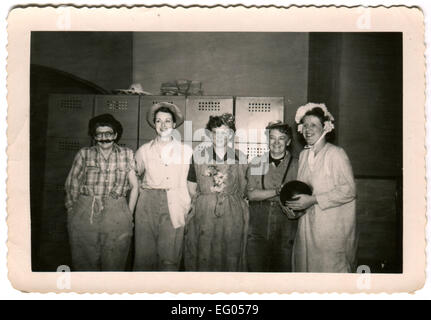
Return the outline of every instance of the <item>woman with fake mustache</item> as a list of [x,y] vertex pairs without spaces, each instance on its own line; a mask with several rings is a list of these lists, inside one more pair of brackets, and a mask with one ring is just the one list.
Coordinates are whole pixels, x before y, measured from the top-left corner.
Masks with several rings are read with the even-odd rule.
[[[111,114],[103,114],[93,118],[89,122],[89,134],[94,140],[94,146],[81,149],[76,156],[65,184],[66,198],[66,206],[68,213],[68,228],[71,247],[73,270],[78,271],[125,271],[133,230],[133,215],[138,193],[138,182],[136,177],[134,155],[131,149],[119,146],[117,143],[121,137],[123,129],[120,123]],[[128,203],[126,197],[129,190],[130,191]]]

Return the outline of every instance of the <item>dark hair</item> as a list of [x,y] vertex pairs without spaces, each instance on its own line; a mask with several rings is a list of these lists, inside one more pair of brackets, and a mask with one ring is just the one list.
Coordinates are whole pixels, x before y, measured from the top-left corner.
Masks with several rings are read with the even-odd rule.
[[[307,116],[314,116],[318,118],[323,126],[325,121],[329,121],[331,119],[327,116],[325,116],[324,112],[321,108],[317,107],[314,107],[314,108],[306,112],[304,116],[302,117],[301,122],[302,124],[304,119]],[[335,130],[331,130],[333,131],[326,133],[325,137],[326,141],[331,142],[335,140]],[[303,138],[301,133],[300,135],[302,137],[301,141]]]
[[302,123],[304,118],[311,115],[316,117],[319,118],[320,122],[321,122],[322,126],[324,126],[324,122],[330,120],[328,116],[325,116],[324,112],[321,108],[317,107],[314,107],[314,108],[306,112],[304,116],[302,117],[301,122]]
[[96,129],[99,127],[106,126],[113,128],[112,129],[117,135],[115,142],[119,141],[121,137],[123,132],[123,128],[120,122],[115,119],[111,114],[103,114],[92,118],[89,122],[88,127],[88,134],[92,137],[94,137],[96,133]]
[[206,127],[207,130],[211,131],[215,128],[222,127],[220,126],[225,125],[235,132],[236,130],[235,124],[235,120],[233,115],[228,113],[226,113],[220,116],[210,116],[207,124]]
[[290,138],[288,139],[292,139],[292,132],[290,126],[287,124],[280,124],[278,125],[272,125],[267,127],[268,132],[269,134],[271,130],[277,130],[284,134],[285,134]]
[[162,112],[171,114],[173,122],[176,123],[176,118],[174,112],[172,112],[169,108],[165,106],[161,106],[161,107],[157,109],[154,112],[154,116],[153,121],[155,124],[156,118],[157,113]]

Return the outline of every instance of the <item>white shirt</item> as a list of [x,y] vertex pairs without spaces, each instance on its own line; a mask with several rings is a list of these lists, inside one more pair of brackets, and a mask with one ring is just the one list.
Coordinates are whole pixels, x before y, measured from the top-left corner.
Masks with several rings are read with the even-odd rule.
[[192,148],[176,140],[174,140],[164,145],[159,144],[155,139],[139,147],[135,156],[138,174],[143,176],[141,183],[141,188],[148,189],[165,189],[167,192],[168,205],[171,221],[174,229],[185,225],[185,218],[190,208],[190,196],[187,189],[187,177],[192,155],[193,153]]

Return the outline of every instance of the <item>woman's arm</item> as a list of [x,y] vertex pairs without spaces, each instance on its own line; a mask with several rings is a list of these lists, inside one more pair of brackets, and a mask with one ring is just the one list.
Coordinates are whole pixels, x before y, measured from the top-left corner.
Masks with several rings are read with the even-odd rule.
[[343,149],[339,148],[331,155],[330,162],[330,174],[334,176],[335,185],[333,189],[323,193],[319,193],[311,196],[307,195],[302,195],[298,196],[297,200],[287,202],[288,207],[294,210],[303,210],[313,205],[317,204],[323,210],[340,206],[355,199],[356,193],[354,178],[349,159]]
[[330,191],[318,194],[315,195],[316,201],[319,206],[322,210],[337,207],[350,202],[356,198],[356,190],[353,172],[350,162],[347,155],[343,149],[338,148],[331,158],[330,164],[331,164],[330,170],[332,175],[334,175],[335,187]]
[[135,208],[138,196],[139,189],[138,178],[137,180],[136,174],[134,170],[131,170],[128,174],[128,178],[131,189],[129,197],[129,208],[132,213],[133,213]]
[[279,194],[277,190],[278,189],[270,189],[266,190],[260,189],[255,188],[257,189],[249,189],[248,192],[248,199],[251,201],[261,201],[269,199],[274,197],[278,195]]
[[268,171],[268,166],[262,165],[262,161],[260,157],[255,157],[252,161],[248,167],[246,177],[247,175],[247,198],[251,201],[261,201],[269,199],[275,197],[279,195],[280,189],[261,189],[261,184],[260,182],[263,174],[264,176]]

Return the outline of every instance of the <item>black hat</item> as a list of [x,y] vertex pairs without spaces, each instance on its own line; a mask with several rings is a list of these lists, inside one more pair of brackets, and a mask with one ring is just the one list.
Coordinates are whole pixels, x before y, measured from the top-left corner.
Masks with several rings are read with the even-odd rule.
[[286,201],[291,201],[295,199],[297,195],[303,194],[312,195],[312,190],[309,185],[301,181],[295,180],[286,183],[282,188],[280,194],[280,199],[283,205]]
[[117,135],[115,142],[119,141],[121,137],[123,132],[123,128],[120,122],[115,119],[111,114],[101,114],[90,119],[88,126],[88,134],[92,137],[94,137],[97,128],[101,126],[108,126],[112,128]]

